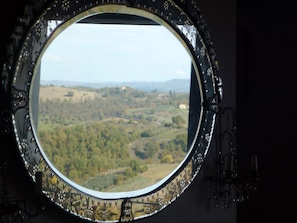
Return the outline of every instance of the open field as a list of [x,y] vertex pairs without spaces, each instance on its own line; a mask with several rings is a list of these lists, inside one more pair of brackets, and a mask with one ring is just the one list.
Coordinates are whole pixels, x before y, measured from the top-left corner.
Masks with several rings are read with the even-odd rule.
[[[61,101],[66,100],[70,100],[70,98],[73,102],[77,102],[82,99],[86,99],[88,98],[92,99],[95,97],[96,93],[96,92],[80,90],[75,89],[71,88],[56,86],[45,86],[40,88],[39,98],[43,100],[50,99],[48,100],[56,99],[60,99]],[[73,97],[69,97],[68,95],[69,91],[72,91],[73,93]]]
[[[103,190],[105,192],[120,192],[131,191],[145,188],[146,187],[151,186],[159,181],[171,173],[178,165],[178,163],[175,163],[171,164],[160,164],[148,165],[148,169],[147,171],[136,176],[124,182],[123,182],[119,185],[114,185],[110,187]],[[115,171],[113,174],[116,173]]]

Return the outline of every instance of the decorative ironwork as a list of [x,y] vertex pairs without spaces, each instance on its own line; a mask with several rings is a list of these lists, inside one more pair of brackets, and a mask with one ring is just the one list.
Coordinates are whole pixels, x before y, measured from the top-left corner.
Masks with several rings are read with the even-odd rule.
[[215,206],[227,208],[234,206],[238,202],[242,202],[249,199],[251,193],[257,189],[259,177],[258,174],[258,170],[257,155],[251,155],[251,169],[250,174],[244,175],[240,172],[238,164],[238,155],[236,139],[236,110],[232,107],[224,107],[219,110],[217,126],[214,137],[216,148],[216,167],[214,175],[209,179],[211,183],[209,189],[211,200],[215,201]]

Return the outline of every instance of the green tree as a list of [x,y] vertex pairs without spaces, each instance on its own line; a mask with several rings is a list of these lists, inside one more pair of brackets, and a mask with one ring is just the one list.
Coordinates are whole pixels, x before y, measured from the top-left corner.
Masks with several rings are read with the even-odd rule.
[[67,91],[69,92],[65,95],[69,97],[74,97],[74,91]]
[[173,163],[173,158],[171,154],[169,154],[165,155],[161,160],[161,163]]
[[182,128],[185,123],[185,120],[179,115],[175,116],[172,117],[172,121],[177,127],[178,128]]

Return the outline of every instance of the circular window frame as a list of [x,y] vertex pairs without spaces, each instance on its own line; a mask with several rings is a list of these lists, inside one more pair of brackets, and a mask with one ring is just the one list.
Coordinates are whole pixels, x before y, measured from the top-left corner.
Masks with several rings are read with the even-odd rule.
[[[210,145],[214,128],[217,109],[221,98],[220,79],[217,74],[218,68],[209,34],[196,3],[183,3],[186,1],[159,1],[153,0],[137,1],[115,0],[87,1],[58,0],[50,2],[32,22],[26,21],[30,25],[27,32],[22,34],[18,50],[12,43],[11,47],[20,52],[7,63],[3,72],[3,76],[7,76],[7,90],[11,96],[11,110],[12,126],[19,151],[26,169],[35,183],[38,172],[42,172],[42,193],[53,202],[68,212],[84,219],[96,222],[123,222],[141,218],[155,214],[169,205],[185,191],[199,172],[206,156]],[[60,28],[73,23],[79,19],[98,13],[119,13],[136,14],[152,20],[166,26],[171,32],[175,33],[181,42],[186,44],[186,48],[192,57],[193,65],[198,82],[201,100],[201,107],[200,114],[196,114],[199,118],[198,128],[195,134],[194,141],[186,157],[176,170],[163,180],[151,187],[128,193],[118,193],[114,194],[98,192],[84,188],[62,177],[60,173],[50,163],[42,150],[35,132],[30,106],[32,85],[35,77],[35,73],[44,50],[59,32]],[[48,20],[56,21],[56,26],[48,30]]]

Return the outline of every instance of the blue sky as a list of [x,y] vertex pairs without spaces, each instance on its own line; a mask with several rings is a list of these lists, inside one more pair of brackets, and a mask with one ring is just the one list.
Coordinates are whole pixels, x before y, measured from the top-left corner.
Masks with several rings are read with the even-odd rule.
[[171,32],[162,26],[117,25],[79,24],[74,24],[65,29],[49,46],[44,52],[41,63],[41,80],[64,80],[85,82],[136,81],[164,81],[172,79],[190,79],[190,57],[184,47]]

